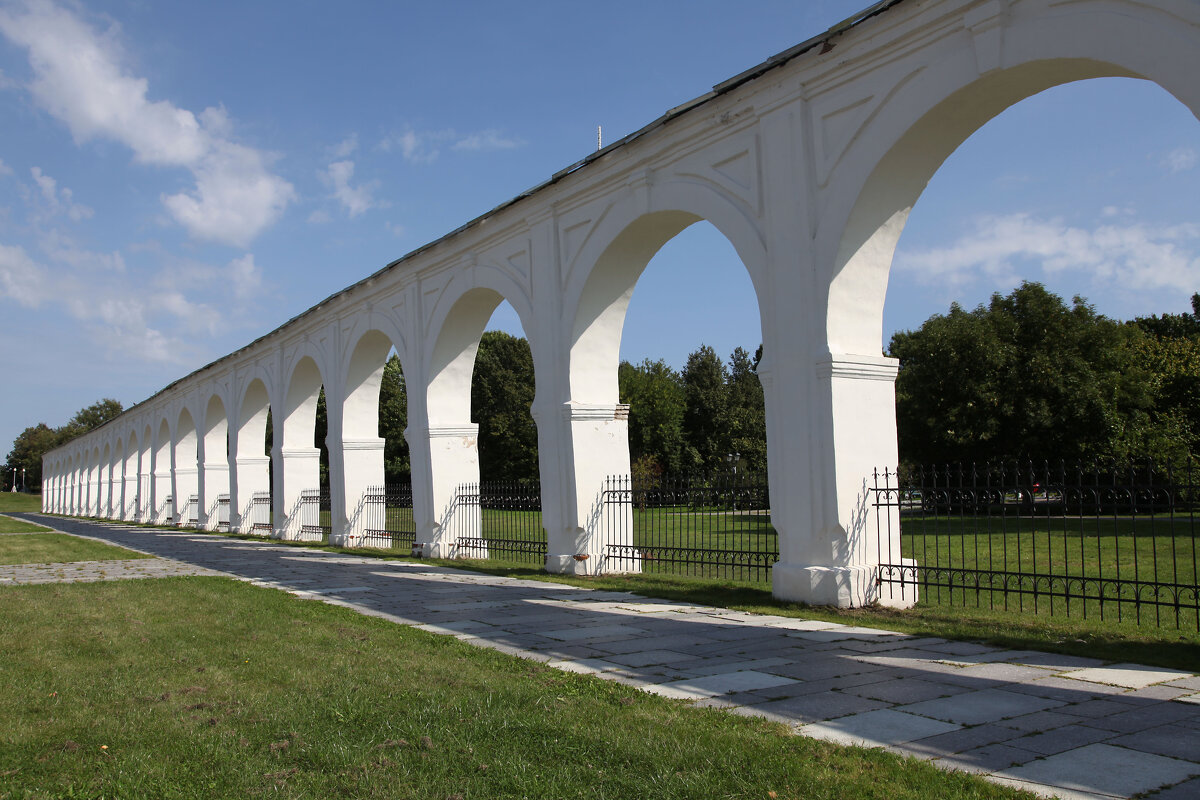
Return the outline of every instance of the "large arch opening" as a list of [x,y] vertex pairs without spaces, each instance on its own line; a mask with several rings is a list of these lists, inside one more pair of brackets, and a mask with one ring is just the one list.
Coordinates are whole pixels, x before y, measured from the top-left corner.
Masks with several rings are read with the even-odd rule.
[[97,511],[97,516],[108,518],[112,516],[113,481],[112,458],[112,450],[109,444],[105,443],[99,464],[99,499]]
[[434,518],[429,525],[440,530],[441,547],[457,556],[543,563],[547,540],[541,512],[542,486],[539,481],[538,427],[532,413],[536,389],[533,348],[527,336],[526,319],[500,288],[475,287],[462,293],[442,317],[431,355],[425,402],[428,418],[428,451],[419,455],[428,458]]
[[[1145,244],[1156,222],[1126,220],[1127,198],[1106,196],[1097,179],[1118,167],[1108,159],[1092,165],[1086,183],[1060,169],[1088,151],[1101,126],[1112,127],[1129,109],[1113,108],[1059,140],[1045,120],[1054,105],[1065,106],[1074,95],[1097,100],[1107,91],[1118,97],[1131,88],[1182,101],[1194,124],[1200,100],[1179,92],[1181,49],[1165,42],[1157,68],[1169,81],[1158,90],[1142,70],[1092,58],[1038,58],[984,75],[949,93],[916,76],[871,123],[874,129],[847,152],[839,168],[857,188],[845,198],[845,216],[834,215],[831,266],[825,333],[829,352],[863,360],[877,358],[890,338],[889,354],[901,356],[900,387],[914,364],[886,326],[885,299],[899,310],[917,269],[941,288],[924,290],[943,298],[942,314],[953,299],[941,293],[973,269],[989,277],[963,299],[968,308],[998,292],[1000,304],[1032,316],[1012,329],[1037,334],[1037,342],[1060,355],[1077,343],[1059,334],[1058,317],[1095,318],[1083,302],[1068,308],[1041,288],[1022,285],[1022,279],[1063,278],[1075,265],[1118,275],[1131,263],[1119,264],[1133,237]],[[972,353],[962,371],[946,362],[923,373],[924,406],[916,415],[937,440],[962,445],[954,456],[944,449],[932,458],[962,462],[982,474],[1004,457],[1079,457],[1062,449],[1070,424],[1046,425],[1044,435],[1030,438],[1043,452],[1030,451],[1002,422],[1076,417],[1088,428],[1109,428],[1109,417],[1063,400],[1046,405],[1042,389],[1072,383],[1073,375],[1058,384],[1035,347],[1018,347],[1021,338],[983,340],[970,312],[958,309],[939,330],[951,347]],[[827,411],[833,422],[826,457],[835,462],[836,519],[849,534],[851,552],[840,560],[863,565],[885,564],[901,587],[900,575],[937,575],[941,557],[912,518],[902,527],[899,509],[891,509],[871,534],[861,513],[864,481],[875,471],[933,459],[917,455],[902,434],[897,448],[897,394],[884,380],[835,375]],[[1043,186],[1039,196],[984,215],[974,197],[984,194],[993,205],[1018,194],[997,181],[1014,177],[1012,152],[1022,145],[1058,156],[1042,159],[1037,176],[1019,176]],[[1035,48],[1096,52],[1153,64],[1105,37],[1105,21],[1098,17],[1068,43],[1038,30]],[[963,206],[977,215],[968,226],[945,219],[946,207],[957,199],[925,192],[953,184],[955,166],[971,155],[985,155],[992,171],[979,170],[957,188]],[[998,390],[953,414],[946,409],[987,384],[984,374],[1006,359],[1015,366],[1004,386],[1022,387],[1017,398]],[[942,215],[937,224],[952,237],[898,249],[909,223],[920,223],[923,204]],[[1029,568],[988,547],[976,562],[1002,577]],[[1141,171],[1161,168],[1161,155],[1129,151],[1119,159]],[[1068,551],[1061,537],[1049,537],[1041,552],[1047,566]],[[1134,35],[1140,20],[1123,18],[1122,42]],[[1019,42],[1028,32],[1017,28],[1004,32],[1007,42]],[[1139,267],[1127,284],[1144,283],[1151,273]],[[1178,299],[1184,302],[1196,286],[1180,286]],[[924,320],[918,317],[896,326],[916,329]],[[1086,293],[1064,282],[1066,297]],[[1195,218],[1195,190],[1185,222]],[[1025,117],[1023,126],[1012,127],[1005,120]],[[1010,141],[997,141],[992,131],[1006,132]],[[906,412],[902,395],[899,413],[902,431]],[[1046,481],[1044,470],[1028,484]],[[1028,108],[1042,114],[1026,118]]]
[[153,439],[153,430],[151,424],[147,423],[140,439],[139,456],[138,491],[138,521],[144,523],[154,521],[156,507],[155,496],[154,463],[155,453]]
[[268,536],[272,533],[271,470],[272,432],[270,428],[271,410],[269,393],[263,380],[255,377],[247,386],[242,397],[237,422],[237,451],[235,457],[236,480],[231,484],[231,525],[242,533]]
[[176,498],[173,494],[172,457],[172,445],[169,421],[164,418],[159,423],[154,455],[153,470],[153,516],[152,521],[156,524],[168,524],[174,516]]
[[342,525],[352,544],[410,552],[415,541],[409,447],[405,434],[407,423],[407,398],[403,367],[392,336],[373,327],[362,334],[355,345],[348,362],[343,394],[342,433],[343,516]]
[[[752,249],[742,240],[742,252],[720,226],[692,212],[664,211],[644,215],[626,226],[599,256],[579,298],[571,341],[570,392],[581,413],[572,422],[575,456],[576,479],[581,506],[590,485],[606,487],[605,497],[628,498],[631,507],[608,503],[598,527],[611,531],[604,543],[605,571],[645,570],[765,581],[779,550],[767,509],[766,406],[757,371],[764,352]],[[723,515],[682,513],[666,517],[665,506],[681,497],[696,499],[707,492],[706,506],[723,510]],[[584,409],[597,410],[609,418],[598,425]]]
[[199,526],[200,508],[198,464],[198,436],[197,427],[190,411],[185,408],[180,413],[177,421],[173,446],[173,472],[174,476],[173,495],[175,499],[176,521],[181,526],[195,527]]
[[99,517],[101,513],[100,493],[101,473],[101,452],[97,446],[90,451],[87,462],[88,466],[88,490],[87,515],[91,517]]
[[225,403],[219,395],[214,394],[209,400],[204,412],[203,443],[203,460],[200,485],[200,524],[208,530],[228,530],[230,519],[229,447],[229,423]]
[[293,368],[279,419],[273,419],[276,441],[282,443],[279,449],[280,464],[273,470],[274,494],[274,520],[277,534],[289,539],[326,542],[331,531],[331,510],[326,439],[327,431],[324,396],[324,381],[319,367],[312,356],[302,356]]
[[129,431],[124,453],[123,480],[123,503],[121,513],[121,520],[137,520],[139,515],[138,498],[138,477],[140,473],[139,454],[139,443],[136,431]]

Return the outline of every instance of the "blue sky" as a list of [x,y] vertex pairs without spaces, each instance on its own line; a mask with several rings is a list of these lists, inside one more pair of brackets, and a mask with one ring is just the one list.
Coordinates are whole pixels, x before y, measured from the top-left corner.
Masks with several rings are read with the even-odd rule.
[[[750,66],[828,28],[868,3],[864,0],[765,1],[748,6],[714,2],[337,3],[11,2],[0,0],[0,443],[0,453],[28,424],[62,424],[78,409],[108,395],[132,406],[171,381],[239,347],[338,290],[541,181],[594,149],[597,124],[611,142]],[[1113,79],[1060,87],[1020,103],[984,127],[947,161],[915,208],[896,255],[884,331],[915,327],[956,300],[969,307],[1030,278],[1065,296],[1083,295],[1110,317],[1185,311],[1200,282],[1200,122],[1153,84]],[[760,341],[752,288],[732,250],[715,232],[697,225],[670,243],[651,264],[634,295],[622,346],[626,359],[663,358],[678,367],[701,341],[723,353]],[[517,331],[502,306],[493,325]]]

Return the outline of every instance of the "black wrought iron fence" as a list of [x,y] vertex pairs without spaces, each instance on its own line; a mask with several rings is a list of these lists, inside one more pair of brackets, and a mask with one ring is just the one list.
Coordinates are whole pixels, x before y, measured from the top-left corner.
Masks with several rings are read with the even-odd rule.
[[250,527],[250,533],[255,535],[268,536],[273,534],[272,497],[269,492],[258,492],[252,494],[249,507]]
[[230,494],[220,494],[217,496],[216,513],[216,529],[219,531],[229,531],[230,527],[231,513],[230,498]]
[[410,483],[371,487],[366,490],[363,500],[363,522],[361,542],[363,546],[411,551],[415,540],[415,524],[413,514],[412,488]]
[[189,496],[184,508],[179,517],[179,525],[189,527],[197,527],[199,523],[199,512],[200,502],[198,494],[193,494]]
[[527,561],[544,564],[547,552],[547,537],[541,521],[541,505],[540,486],[537,482],[510,481],[461,485],[456,491],[455,503],[447,521],[459,556],[467,558],[486,558],[513,561]]
[[765,475],[729,475],[713,477],[661,477],[645,479],[614,475],[606,480],[602,495],[600,528],[606,539],[605,571],[624,571],[634,569],[651,573],[668,573],[759,582],[769,582],[771,568],[778,559],[778,536],[771,523],[768,483]]
[[1120,466],[1024,464],[958,465],[876,473],[873,490],[875,518],[880,544],[879,584],[916,585],[922,602],[1131,621],[1142,624],[1200,629],[1200,589],[1198,585],[1200,489],[1194,460],[1175,465],[1129,464]]
[[328,542],[328,538],[331,532],[331,508],[330,495],[328,489],[301,490],[298,509],[299,521],[298,540],[307,541]]
[[173,497],[168,494],[163,499],[156,510],[153,522],[156,524],[171,524],[171,515],[173,508]]

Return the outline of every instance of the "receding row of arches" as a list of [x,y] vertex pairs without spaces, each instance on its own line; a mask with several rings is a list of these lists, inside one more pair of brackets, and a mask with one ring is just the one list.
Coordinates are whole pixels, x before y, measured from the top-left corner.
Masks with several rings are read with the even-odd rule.
[[[899,526],[869,527],[867,475],[896,462],[894,360],[882,356],[883,308],[895,248],[913,205],[944,159],[985,122],[1024,98],[1061,84],[1098,77],[1143,78],[1157,83],[1198,114],[1200,93],[1191,77],[1200,54],[1200,16],[1182,3],[1159,7],[1130,0],[1080,0],[1076,3],[894,4],[811,50],[763,65],[770,78],[738,81],[669,120],[316,307],[264,339],[169,388],[117,420],[47,456],[48,510],[163,521],[195,494],[201,523],[208,525],[215,491],[230,496],[232,525],[246,525],[249,496],[270,492],[274,533],[296,536],[298,502],[321,483],[321,444],[314,439],[318,401],[324,389],[331,525],[335,538],[354,535],[358,500],[384,477],[384,441],[379,435],[377,405],[386,362],[393,349],[402,363],[408,395],[407,428],[417,542],[430,555],[451,554],[442,524],[457,486],[480,479],[476,424],[471,420],[470,385],[480,336],[497,306],[506,299],[519,317],[532,351],[542,505],[552,571],[596,571],[604,547],[596,495],[606,476],[629,471],[629,450],[617,382],[622,329],[635,285],[656,251],[686,228],[706,220],[730,243],[754,288],[760,318],[772,520],[780,538],[775,593],[789,599],[850,604],[874,600],[874,572],[882,536],[898,537]],[[272,421],[271,451],[264,448],[268,413]],[[857,65],[835,81],[836,63]],[[1155,41],[1153,48],[1129,48],[1128,41]],[[912,38],[918,28],[938,35]]]

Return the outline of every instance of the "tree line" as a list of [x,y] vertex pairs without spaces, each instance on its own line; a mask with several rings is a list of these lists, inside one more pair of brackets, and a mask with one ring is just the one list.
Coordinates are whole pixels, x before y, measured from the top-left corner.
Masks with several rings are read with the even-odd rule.
[[[1179,459],[1200,450],[1200,294],[1193,295],[1191,313],[1144,316],[1125,322],[1105,318],[1080,296],[1067,303],[1040,284],[1026,281],[1007,295],[994,294],[989,303],[968,311],[955,302],[946,314],[935,314],[916,329],[894,333],[886,352],[901,361],[896,387],[899,452],[905,464],[958,463],[1012,458],[1040,460]],[[619,400],[629,405],[629,447],[634,474],[719,474],[733,469],[761,473],[766,471],[766,428],[764,398],[757,371],[763,352],[737,348],[723,361],[710,346],[700,345],[678,371],[661,359],[619,364]],[[538,474],[537,430],[529,410],[535,395],[533,359],[527,340],[491,330],[481,338],[472,379],[472,415],[479,425],[479,470],[484,480],[537,480]],[[41,454],[118,416],[122,404],[107,398],[79,411],[67,424],[55,429],[42,423],[24,430],[16,439],[7,466],[26,469],[27,486],[41,485]],[[399,360],[394,354],[385,365],[380,391],[378,435],[385,439],[385,479],[390,483],[407,480],[410,470],[405,383]],[[327,483],[326,416],[323,392],[319,399],[313,444],[322,449],[322,483]],[[270,424],[264,448],[271,451]]]

